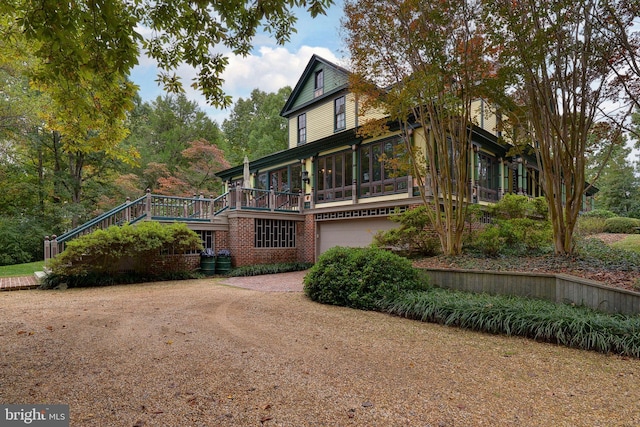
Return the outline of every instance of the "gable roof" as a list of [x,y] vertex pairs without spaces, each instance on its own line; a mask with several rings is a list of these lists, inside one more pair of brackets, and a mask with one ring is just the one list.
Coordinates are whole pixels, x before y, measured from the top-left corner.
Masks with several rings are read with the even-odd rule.
[[[313,104],[348,88],[348,79],[350,72],[346,69],[322,58],[314,54],[311,58],[292,92],[280,113],[281,117],[288,117],[295,112],[307,108]],[[325,76],[325,89],[322,95],[318,96],[313,96],[313,90],[309,91],[310,85],[313,85],[315,72],[323,69]]]

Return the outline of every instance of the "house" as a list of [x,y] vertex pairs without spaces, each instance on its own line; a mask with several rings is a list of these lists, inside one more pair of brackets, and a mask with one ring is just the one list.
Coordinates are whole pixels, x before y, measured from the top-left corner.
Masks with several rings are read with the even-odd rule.
[[[288,149],[216,173],[225,183],[225,194],[215,199],[196,197],[186,199],[147,195],[110,213],[121,217],[119,221],[134,222],[141,219],[165,221],[186,221],[190,227],[200,233],[207,248],[230,250],[234,266],[281,262],[314,262],[320,254],[335,246],[365,246],[371,243],[376,232],[397,226],[388,219],[390,214],[421,204],[420,191],[429,194],[428,184],[421,189],[413,176],[392,174],[379,159],[381,154],[393,155],[395,147],[403,144],[399,131],[391,131],[383,136],[365,139],[357,133],[360,124],[359,101],[349,90],[347,70],[318,56],[313,55],[280,114],[288,120]],[[523,194],[533,197],[543,195],[537,183],[539,172],[535,157],[509,156],[510,146],[500,142],[496,114],[486,102],[479,100],[475,104],[475,122],[472,127],[470,195],[472,203],[485,204],[496,202],[507,193]],[[424,143],[424,131],[416,127],[413,136],[414,144]],[[48,243],[51,253],[64,249],[58,240],[57,244]],[[585,194],[585,209],[592,194]],[[103,222],[114,223],[118,221],[104,217]]]
[[[333,246],[365,246],[371,243],[376,232],[397,226],[387,218],[397,209],[401,211],[421,203],[417,181],[412,176],[397,176],[386,170],[379,158],[381,154],[393,155],[395,145],[403,144],[398,131],[377,138],[365,139],[357,134],[359,123],[359,101],[349,90],[347,70],[318,56],[313,55],[280,114],[288,120],[288,149],[217,173],[224,180],[229,195],[234,195],[250,209],[236,209],[229,212],[229,241],[236,265],[292,260],[312,262],[322,253]],[[536,184],[539,170],[534,157],[525,158],[508,156],[509,147],[499,143],[496,116],[482,99],[475,103],[477,113],[472,138],[474,171],[470,184],[474,203],[494,203],[506,193],[526,194],[533,197],[542,195],[540,187]],[[265,199],[270,192],[272,198],[284,197],[288,194],[300,194],[299,208],[279,213],[277,203],[272,209],[259,211],[260,199]],[[422,133],[422,129],[415,129],[416,141]],[[244,182],[247,174],[250,182]]]

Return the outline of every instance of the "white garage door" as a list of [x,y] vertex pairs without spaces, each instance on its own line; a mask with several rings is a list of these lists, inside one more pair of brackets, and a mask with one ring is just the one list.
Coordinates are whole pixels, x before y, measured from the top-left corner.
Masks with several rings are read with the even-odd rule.
[[326,221],[321,221],[317,223],[318,229],[318,255],[335,246],[360,247],[365,247],[372,243],[374,235],[380,230],[387,230],[392,228],[399,227],[397,223],[392,222],[385,218],[374,218],[358,219],[350,218],[350,219]]

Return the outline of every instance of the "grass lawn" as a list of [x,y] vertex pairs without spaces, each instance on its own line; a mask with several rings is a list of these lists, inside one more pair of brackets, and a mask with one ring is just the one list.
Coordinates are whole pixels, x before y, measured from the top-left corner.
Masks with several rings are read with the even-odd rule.
[[44,261],[38,261],[36,262],[21,264],[4,266],[0,266],[0,277],[7,277],[26,276],[33,275],[37,271],[43,271]]
[[622,249],[632,251],[640,253],[640,234],[635,235],[629,235],[624,239],[614,243],[610,245],[615,248]]

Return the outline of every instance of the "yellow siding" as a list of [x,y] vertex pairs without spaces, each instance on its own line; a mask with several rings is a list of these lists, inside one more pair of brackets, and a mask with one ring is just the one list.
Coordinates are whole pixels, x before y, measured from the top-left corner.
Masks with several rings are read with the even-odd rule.
[[346,129],[352,129],[356,127],[357,121],[357,108],[356,99],[355,95],[350,93],[346,95],[345,109],[346,107]]
[[311,110],[307,111],[307,142],[312,142],[334,134],[334,126],[333,122],[334,118],[333,113],[334,108],[333,105],[333,99],[329,100],[330,101],[319,105]]
[[477,99],[472,104],[472,113],[471,115],[473,123],[491,133],[497,136],[497,119],[495,109],[483,99]]
[[297,116],[296,116],[289,118],[289,145],[288,143],[289,148],[295,148],[297,145]]
[[[337,97],[328,98],[324,103],[314,105],[312,109],[305,111],[306,115],[307,131],[307,144],[334,134],[334,101]],[[355,96],[351,94],[347,94],[345,103],[346,115],[346,129],[352,129],[356,127],[357,120],[356,113],[357,109]],[[298,144],[297,129],[297,123],[298,117],[302,112],[289,118],[289,148],[295,148]]]

